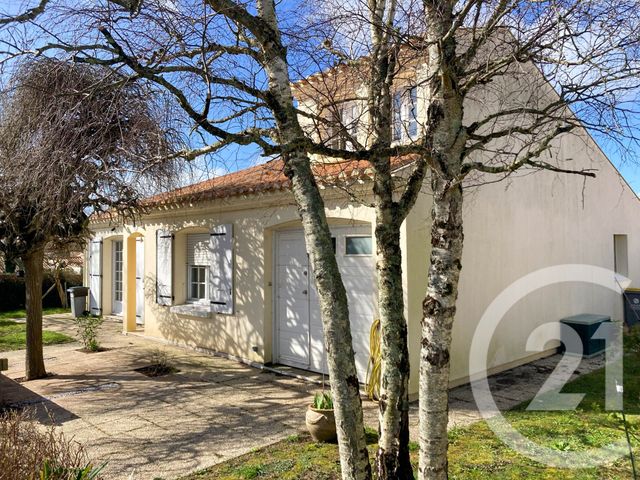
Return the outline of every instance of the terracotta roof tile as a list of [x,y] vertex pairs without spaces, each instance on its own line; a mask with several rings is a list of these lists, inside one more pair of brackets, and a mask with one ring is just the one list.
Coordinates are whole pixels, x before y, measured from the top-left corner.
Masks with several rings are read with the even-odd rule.
[[[234,196],[276,191],[286,189],[290,186],[290,181],[284,173],[284,162],[280,159],[275,159],[259,165],[183,187],[148,198],[146,204],[151,205],[199,201],[211,199],[226,198]],[[326,163],[314,162],[313,167],[314,174],[319,184],[324,185],[347,185],[352,182],[369,178],[372,174],[372,169],[368,161],[362,160],[347,161]],[[392,158],[392,168],[397,169],[409,164],[414,160],[413,156]]]

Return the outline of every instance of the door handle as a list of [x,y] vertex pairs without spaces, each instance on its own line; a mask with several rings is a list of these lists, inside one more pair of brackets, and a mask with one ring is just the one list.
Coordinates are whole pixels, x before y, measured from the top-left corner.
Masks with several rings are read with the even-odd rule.
[[307,290],[303,290],[302,293],[306,295],[307,293],[308,295],[308,291]]

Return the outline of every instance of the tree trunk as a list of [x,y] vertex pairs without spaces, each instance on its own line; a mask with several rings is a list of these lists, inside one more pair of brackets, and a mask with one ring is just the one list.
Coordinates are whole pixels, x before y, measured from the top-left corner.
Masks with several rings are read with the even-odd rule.
[[351,334],[347,297],[336,260],[324,208],[324,203],[318,189],[307,157],[300,155],[287,161],[287,170],[292,182],[292,189],[302,221],[307,249],[315,277],[315,282],[319,298],[327,356],[327,362],[334,405],[342,475],[342,479],[371,479],[371,471],[365,437],[362,407]]
[[377,244],[378,297],[379,314],[381,325],[381,345],[382,365],[379,407],[379,443],[376,458],[376,468],[379,479],[414,479],[411,465],[408,446],[409,440],[409,403],[408,392],[409,370],[409,357],[407,343],[407,327],[404,311],[400,238],[400,221],[396,217],[393,209],[379,203],[377,207],[376,240]]
[[24,264],[25,274],[26,306],[26,379],[31,380],[45,377],[46,373],[43,356],[42,333],[42,290],[44,249],[42,248],[26,253],[22,258]]
[[439,480],[448,478],[447,450],[448,446],[447,428],[448,422],[448,389],[449,379],[451,334],[456,308],[463,242],[462,211],[462,188],[458,185],[452,187],[438,175],[434,175],[432,180],[433,196],[431,240],[431,253],[427,292],[423,305],[422,335],[419,391],[420,395],[419,410],[420,461],[419,474],[421,479]]
[[285,173],[291,181],[291,187],[302,222],[307,252],[314,274],[319,299],[327,357],[327,362],[333,399],[342,476],[343,480],[369,480],[372,476],[365,436],[363,415],[350,326],[347,297],[335,256],[323,200],[313,174],[309,157],[303,147],[307,138],[299,123],[293,99],[285,49],[281,44],[273,0],[258,2],[259,14],[273,28],[268,42],[263,45],[265,52],[265,69],[269,79],[269,92],[273,99],[272,105],[282,145],[301,145],[284,155]]
[[60,300],[62,308],[68,308],[66,291],[63,286],[61,277],[61,273],[59,269],[55,269],[55,283]]

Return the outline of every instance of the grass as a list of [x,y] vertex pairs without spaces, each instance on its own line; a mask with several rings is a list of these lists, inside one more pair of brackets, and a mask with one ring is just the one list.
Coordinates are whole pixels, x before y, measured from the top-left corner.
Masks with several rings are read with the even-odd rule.
[[[623,458],[608,465],[589,469],[557,469],[542,465],[510,449],[497,438],[484,421],[450,431],[449,464],[449,479],[548,480],[561,478],[565,480],[607,480],[632,478],[629,457]],[[552,412],[526,411],[526,403],[505,414],[510,423],[526,437],[548,447],[562,451],[577,451],[606,445],[624,438],[623,424],[618,415],[604,411],[604,369],[578,378],[562,390],[568,393],[587,393],[576,411]],[[300,433],[273,445],[257,450],[186,477],[185,480],[274,480],[279,479],[338,480],[340,476],[337,446],[332,444],[315,444],[306,433]],[[634,434],[632,438],[636,458],[640,458],[640,439],[636,436],[640,425],[640,353],[625,355],[625,406],[629,423]],[[375,457],[376,442],[375,431],[368,429],[367,433],[371,460]],[[412,462],[417,469],[418,451],[416,443],[410,443]]]
[[[18,350],[26,348],[26,324],[16,322],[10,319],[24,318],[26,315],[24,310],[13,310],[15,311],[4,312],[0,313],[0,352],[14,350]],[[75,339],[65,334],[45,330],[43,333],[43,345],[49,345],[65,343],[76,341]],[[42,312],[46,315],[50,314],[67,313],[68,309],[56,308],[46,309]]]
[[[6,320],[19,319],[26,318],[26,312],[23,308],[18,310],[15,310],[0,312],[0,320]],[[47,308],[43,309],[43,315],[61,314],[70,312],[70,309],[56,307],[54,308]]]

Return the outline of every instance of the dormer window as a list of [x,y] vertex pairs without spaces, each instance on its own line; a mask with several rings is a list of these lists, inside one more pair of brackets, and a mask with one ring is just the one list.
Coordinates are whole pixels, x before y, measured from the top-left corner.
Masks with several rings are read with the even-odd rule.
[[417,135],[417,88],[414,86],[409,88],[401,90],[395,92],[393,98],[393,113],[392,140],[397,142],[410,140],[414,139]]

